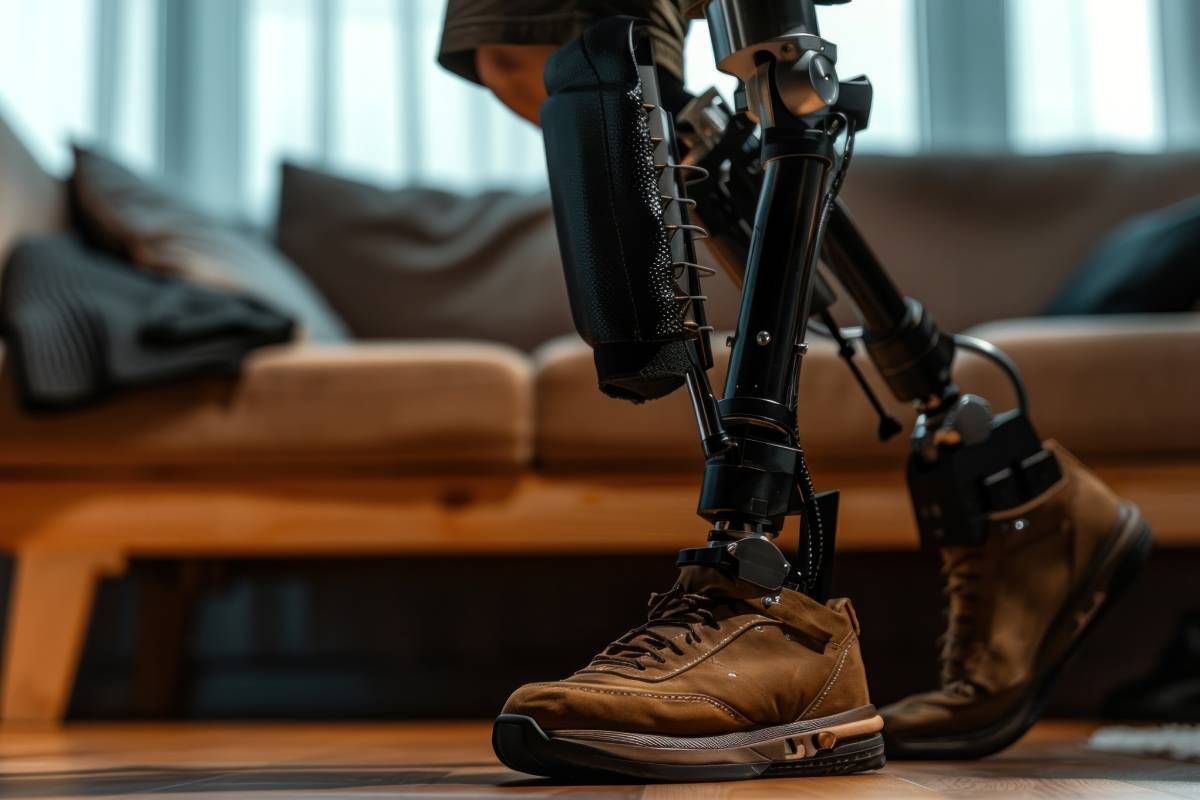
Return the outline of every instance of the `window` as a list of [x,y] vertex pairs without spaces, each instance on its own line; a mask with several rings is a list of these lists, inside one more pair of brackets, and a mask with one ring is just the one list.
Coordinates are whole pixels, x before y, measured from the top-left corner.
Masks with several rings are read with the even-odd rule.
[[1165,119],[1162,106],[1161,34],[1156,0],[1008,0],[1010,141],[1017,150],[1038,152],[1086,149],[1158,150],[1165,145]]
[[310,161],[317,157],[318,109],[316,91],[320,66],[317,61],[317,0],[253,0],[247,35],[248,92],[245,113],[248,200],[257,215],[262,217],[273,206],[280,160],[287,158]]
[[0,5],[0,98],[6,118],[45,166],[61,174],[70,168],[69,142],[73,138],[89,139],[96,134],[95,118],[96,11],[93,0],[4,0]]
[[[871,79],[875,92],[871,126],[857,141],[862,151],[915,152],[921,145],[918,64],[915,0],[859,0],[848,4],[821,8],[818,13],[823,37],[838,45],[838,74],[843,79],[865,74]],[[716,70],[708,28],[704,21],[692,22],[686,50],[687,86],[695,94],[715,85],[729,101],[737,80]]]
[[[487,91],[449,74],[434,62],[446,0],[0,0],[0,108],[47,168],[68,170],[70,139],[96,139],[137,168],[165,171],[198,201],[265,221],[273,208],[281,158],[292,158],[398,185],[414,183],[470,192],[496,187],[537,190],[546,184],[540,132],[502,107]],[[1008,57],[999,59],[997,86],[1007,82],[1007,127],[990,138],[988,145],[1029,152],[1098,149],[1154,150],[1200,143],[1179,133],[1200,129],[1200,102],[1180,102],[1198,93],[1193,43],[1200,39],[1200,14],[1191,0],[991,0],[1004,3],[1007,26],[977,26],[970,37],[1003,37]],[[839,46],[839,72],[844,78],[865,72],[877,87],[872,124],[859,140],[863,151],[911,153],[930,146],[930,96],[922,76],[923,47],[951,35],[929,21],[941,0],[859,0],[819,10],[823,34]],[[702,21],[693,24],[686,51],[689,85],[696,92],[716,84],[729,98],[734,80],[715,71],[707,29]],[[172,36],[196,37],[195,47],[166,47]],[[1173,9],[1173,28],[1164,31],[1162,9]],[[1176,66],[1166,75],[1161,64],[1174,58]],[[1166,83],[1176,99],[1166,109]]]
[[446,72],[436,62],[445,0],[252,0],[250,12],[249,56],[251,93],[246,112],[251,170],[248,199],[257,217],[271,208],[281,158],[322,163],[339,171],[398,183],[414,183],[470,192],[489,187],[540,188],[545,180],[540,135],[532,126],[514,116],[483,89]]

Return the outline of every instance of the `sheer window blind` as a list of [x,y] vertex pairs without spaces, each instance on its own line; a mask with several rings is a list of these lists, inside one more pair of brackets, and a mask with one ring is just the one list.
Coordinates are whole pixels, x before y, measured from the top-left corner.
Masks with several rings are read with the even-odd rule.
[[[540,136],[481,89],[442,71],[434,61],[445,0],[1,0],[0,5],[0,110],[51,170],[67,170],[70,138],[96,140],[139,168],[162,171],[201,204],[266,220],[273,209],[280,160],[288,157],[395,184],[422,184],[469,192],[495,187],[537,190],[546,182]],[[1198,147],[1200,104],[1178,102],[1200,93],[1195,42],[1200,41],[1200,5],[1186,0],[1000,0],[1007,25],[967,27],[968,40],[949,48],[936,38],[956,35],[952,27],[930,19],[942,0],[860,0],[822,10],[823,33],[840,46],[842,75],[869,73],[878,90],[873,125],[860,141],[863,151],[910,153],[954,144],[954,124],[931,137],[931,120],[955,119],[929,107],[934,102],[962,102],[930,91],[929,51],[969,58],[973,49],[1002,40],[1005,49],[987,101],[1004,103],[1003,128],[983,140],[1021,152],[1103,149],[1147,150]],[[690,87],[699,90],[715,83],[730,93],[730,79],[714,71],[707,31],[695,24],[687,50]]]

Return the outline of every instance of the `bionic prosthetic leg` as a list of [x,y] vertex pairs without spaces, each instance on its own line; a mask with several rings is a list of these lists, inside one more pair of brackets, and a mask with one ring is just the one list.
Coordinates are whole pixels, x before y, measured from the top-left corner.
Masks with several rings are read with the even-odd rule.
[[[868,125],[873,91],[866,78],[838,80],[836,46],[819,35],[817,0],[711,0],[706,8],[719,68],[741,79],[732,109],[711,91],[674,116],[661,106],[651,45],[629,17],[603,20],[550,59],[542,118],[560,244],[576,326],[594,350],[600,388],[615,397],[642,402],[688,387],[706,459],[698,511],[712,526],[706,545],[679,552],[680,579],[668,593],[652,596],[648,621],[606,647],[589,665],[565,680],[524,686],[510,698],[494,729],[494,747],[505,764],[522,771],[562,777],[592,770],[649,779],[704,780],[789,774],[834,774],[876,769],[891,756],[974,758],[1014,742],[1037,718],[1055,673],[1099,612],[1142,563],[1151,537],[1134,506],[1120,501],[1055,443],[1042,444],[1029,421],[1021,379],[1007,357],[985,342],[943,333],[919,304],[898,292],[837,197],[852,157],[855,134]],[[950,624],[942,654],[942,687],[878,712],[869,703],[854,611],[846,599],[829,599],[838,506],[837,492],[816,492],[796,424],[798,379],[811,317],[813,329],[836,338],[849,364],[858,338],[892,393],[917,409],[907,474],[922,541],[942,553],[949,585]],[[712,353],[700,279],[713,270],[696,264],[694,240],[711,232],[713,253],[743,289],[723,398],[718,402],[707,378]],[[1018,390],[1019,408],[1001,415],[951,382],[951,367],[957,348],[975,350],[1008,372]],[[861,330],[840,330],[828,311],[835,295],[817,268],[822,260],[860,312]],[[786,553],[776,542],[789,516],[799,517],[798,547]],[[900,430],[876,402],[884,439]]]

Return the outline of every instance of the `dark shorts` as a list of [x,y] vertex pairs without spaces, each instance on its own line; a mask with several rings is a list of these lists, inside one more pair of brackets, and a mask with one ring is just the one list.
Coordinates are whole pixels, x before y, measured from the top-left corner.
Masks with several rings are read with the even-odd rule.
[[475,64],[475,51],[483,44],[540,45],[560,45],[577,38],[589,24],[604,16],[625,15],[648,18],[656,41],[656,55],[661,66],[682,77],[682,51],[686,28],[684,8],[697,5],[697,0],[449,0],[439,54],[439,62],[448,69],[472,81],[479,82]]

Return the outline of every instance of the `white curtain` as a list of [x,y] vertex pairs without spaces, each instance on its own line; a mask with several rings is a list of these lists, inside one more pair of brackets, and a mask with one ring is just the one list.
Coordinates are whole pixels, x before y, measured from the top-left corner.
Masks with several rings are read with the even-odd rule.
[[[822,35],[839,46],[838,74],[844,79],[864,73],[870,77],[875,88],[875,101],[870,129],[862,135],[857,145],[864,151],[909,153],[919,150],[922,142],[916,0],[858,0],[849,4],[822,8],[819,13]],[[686,55],[689,89],[696,94],[716,85],[730,99],[737,80],[720,72],[714,67],[712,49],[706,24],[699,20],[693,24],[688,39]]]
[[[1041,152],[1069,149],[1123,149],[1149,151],[1163,148],[1167,140],[1163,102],[1163,59],[1159,57],[1163,43],[1158,0],[1008,0],[1010,139],[1018,150]],[[1200,47],[1200,41],[1193,40],[1192,47]]]
[[[69,169],[69,139],[96,140],[125,160],[146,171],[162,171],[201,204],[267,222],[274,206],[279,162],[287,157],[392,184],[423,184],[470,192],[492,187],[543,188],[545,177],[539,133],[498,104],[487,92],[445,72],[434,62],[445,0],[0,0],[0,111],[53,171]],[[1006,0],[1008,46],[1007,96],[1009,128],[1000,139],[1018,151],[1041,152],[1080,149],[1160,150],[1166,142],[1159,4],[1170,0]],[[845,77],[865,71],[877,87],[872,127],[860,140],[863,151],[914,153],[928,146],[926,101],[920,67],[922,0],[859,0],[821,10],[824,34],[840,46],[839,72]],[[695,24],[688,46],[689,87],[698,90],[715,83],[729,92],[730,80],[713,69],[707,30]],[[170,34],[170,19],[186,6],[200,18]]]

